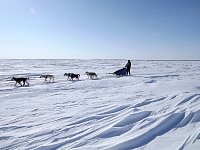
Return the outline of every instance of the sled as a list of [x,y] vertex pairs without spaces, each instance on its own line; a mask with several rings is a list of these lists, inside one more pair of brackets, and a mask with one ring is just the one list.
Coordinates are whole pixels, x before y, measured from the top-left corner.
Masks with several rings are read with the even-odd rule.
[[122,69],[116,71],[112,73],[109,74],[113,74],[117,76],[123,76],[127,75],[126,70],[126,68],[122,68]]

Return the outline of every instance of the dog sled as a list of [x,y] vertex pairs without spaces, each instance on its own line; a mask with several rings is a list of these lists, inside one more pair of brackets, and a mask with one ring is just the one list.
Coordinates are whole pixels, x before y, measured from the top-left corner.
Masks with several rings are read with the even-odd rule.
[[123,76],[127,75],[127,71],[126,68],[121,68],[123,69],[120,69],[112,73],[108,73],[111,74],[118,76]]

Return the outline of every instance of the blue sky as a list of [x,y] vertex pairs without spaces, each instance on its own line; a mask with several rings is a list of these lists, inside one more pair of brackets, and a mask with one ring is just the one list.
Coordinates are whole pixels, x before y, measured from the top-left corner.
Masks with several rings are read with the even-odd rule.
[[107,59],[111,58],[136,59],[200,59],[200,0],[0,0],[0,58],[56,58],[65,59],[94,58]]

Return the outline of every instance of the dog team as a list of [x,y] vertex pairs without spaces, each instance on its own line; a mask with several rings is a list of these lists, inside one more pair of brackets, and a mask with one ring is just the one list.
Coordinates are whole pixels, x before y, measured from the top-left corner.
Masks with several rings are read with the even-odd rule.
[[[110,73],[113,74],[117,75],[119,76],[124,74],[128,75],[128,74],[130,75],[131,62],[129,59],[128,62],[124,68],[114,72],[115,73]],[[21,86],[25,86],[25,84],[29,85],[30,84],[26,81],[30,79],[28,78],[21,77],[19,78],[13,77],[11,80],[16,82],[15,85],[15,87],[17,83],[21,85]],[[73,79],[79,80],[80,76],[80,74],[68,73],[63,73],[65,74],[63,75],[68,77],[68,80],[75,80]],[[40,78],[44,78],[46,83],[48,79],[49,82],[53,81],[54,83],[54,78],[56,78],[52,75],[41,75]],[[87,78],[93,79],[97,79],[97,74],[94,72],[85,72],[85,74],[89,77]],[[20,83],[23,82],[23,84]]]
[[[18,77],[17,79],[17,77],[13,77],[11,80],[16,82],[15,85],[16,87],[17,83],[22,86],[25,86],[27,84],[28,87],[29,85],[29,84],[27,80],[29,80],[29,78],[22,77]],[[68,80],[72,80],[73,81],[74,79],[79,80],[80,76],[80,74],[68,73],[63,73],[65,74],[63,75],[68,77]],[[45,82],[52,82],[50,81],[54,82],[54,77],[55,79],[54,75],[49,75],[50,74],[46,75],[40,75],[39,79],[40,78],[44,78],[45,80]],[[97,74],[94,72],[86,72],[85,74],[89,77],[87,78],[93,79],[97,79]],[[23,81],[23,85],[22,83]]]

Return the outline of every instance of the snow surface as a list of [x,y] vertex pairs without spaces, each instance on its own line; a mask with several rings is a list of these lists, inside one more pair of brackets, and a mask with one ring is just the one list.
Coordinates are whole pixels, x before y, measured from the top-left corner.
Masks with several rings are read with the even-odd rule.
[[[200,61],[132,61],[133,66],[131,76],[117,77],[107,73],[113,72],[125,66],[127,60],[0,60],[0,150],[28,150],[28,149],[41,150],[67,149],[74,150],[127,150],[131,149],[144,150],[200,150]],[[12,76],[30,77],[30,86],[26,87],[14,86],[15,82],[11,81]],[[71,72],[81,74],[80,81],[70,81],[62,75]],[[44,79],[38,78],[42,74],[53,74],[55,77],[55,83],[45,83]],[[86,71],[96,72],[98,75],[98,80],[89,80],[85,74]]]

